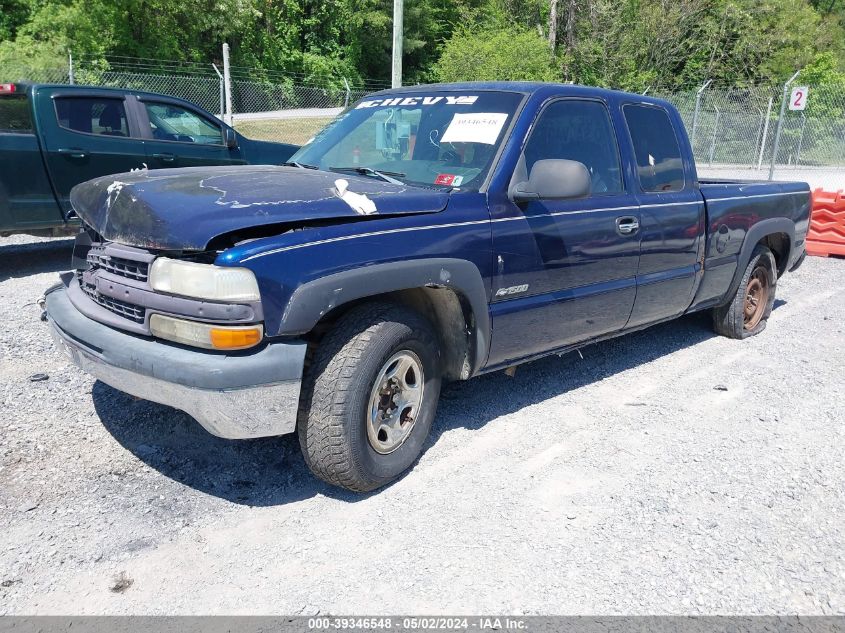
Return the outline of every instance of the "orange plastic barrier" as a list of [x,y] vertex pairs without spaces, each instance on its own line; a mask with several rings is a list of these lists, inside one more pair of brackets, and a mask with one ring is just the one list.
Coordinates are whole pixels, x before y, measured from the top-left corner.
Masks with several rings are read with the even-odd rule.
[[809,255],[822,256],[836,255],[845,256],[845,200],[842,189],[835,193],[817,189],[812,194],[813,202],[810,226],[806,242],[806,250]]

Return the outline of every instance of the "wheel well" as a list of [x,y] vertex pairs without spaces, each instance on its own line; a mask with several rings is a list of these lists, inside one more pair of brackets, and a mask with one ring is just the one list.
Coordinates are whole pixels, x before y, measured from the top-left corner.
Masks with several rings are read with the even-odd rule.
[[779,277],[785,273],[788,262],[791,246],[790,240],[789,236],[784,233],[776,233],[767,236],[760,240],[759,244],[766,246],[772,251],[775,259]]
[[440,340],[443,362],[443,380],[465,380],[473,373],[474,343],[475,320],[469,301],[461,294],[451,288],[439,286],[426,286],[395,291],[366,297],[335,307],[322,318],[308,336],[309,341],[316,343],[329,328],[344,314],[354,307],[368,302],[389,300],[407,306],[425,317],[432,325]]

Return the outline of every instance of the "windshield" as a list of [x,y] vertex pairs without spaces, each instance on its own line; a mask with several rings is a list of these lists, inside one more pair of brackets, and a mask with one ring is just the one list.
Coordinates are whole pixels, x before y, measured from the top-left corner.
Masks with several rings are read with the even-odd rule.
[[290,160],[303,166],[315,166],[325,170],[352,171],[377,177],[374,171],[408,184],[443,187],[477,188],[484,179],[507,129],[522,98],[521,94],[508,92],[463,91],[459,92],[414,92],[363,100],[341,115],[294,155]]

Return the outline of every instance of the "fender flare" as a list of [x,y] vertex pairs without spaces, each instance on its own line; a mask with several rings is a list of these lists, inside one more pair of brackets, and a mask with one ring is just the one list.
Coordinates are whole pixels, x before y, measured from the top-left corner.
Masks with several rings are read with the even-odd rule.
[[475,319],[473,370],[477,371],[486,362],[491,338],[491,328],[487,290],[479,270],[475,264],[466,260],[449,258],[426,258],[378,264],[352,269],[329,275],[303,284],[294,291],[284,309],[279,335],[302,335],[312,330],[322,317],[334,308],[356,300],[391,292],[424,287],[450,288],[467,300]]
[[736,292],[740,282],[750,261],[754,249],[761,240],[770,235],[779,234],[786,234],[789,240],[788,249],[784,255],[785,259],[785,266],[788,266],[795,243],[795,224],[790,218],[771,218],[757,222],[746,233],[737,261],[737,267],[728,290],[723,297],[732,297]]

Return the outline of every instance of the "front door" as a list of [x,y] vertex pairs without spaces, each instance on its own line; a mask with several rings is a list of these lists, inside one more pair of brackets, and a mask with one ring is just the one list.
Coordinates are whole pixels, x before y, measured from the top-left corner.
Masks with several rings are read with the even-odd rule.
[[489,365],[500,365],[622,329],[630,316],[636,293],[636,276],[640,250],[639,207],[635,196],[626,191],[615,133],[606,104],[598,100],[558,99],[546,105],[533,125],[517,169],[516,180],[527,178],[534,163],[542,159],[567,159],[582,162],[591,173],[592,191],[589,197],[571,200],[537,200],[521,204],[511,203],[504,213],[493,218],[493,246],[496,270],[491,307],[493,331]]
[[160,168],[244,164],[240,149],[226,147],[222,124],[217,120],[179,103],[143,97],[139,101],[139,120],[144,128],[147,155],[150,169]]
[[146,160],[143,142],[137,135],[134,124],[128,116],[124,96],[105,92],[98,94],[94,91],[90,94],[75,92],[64,95],[60,92],[52,96],[52,104],[49,95],[39,93],[39,123],[47,159],[48,173],[64,213],[70,211],[69,192],[75,185],[97,177],[124,172],[143,167]]
[[696,282],[699,276],[705,217],[704,201],[696,186],[690,165],[685,165],[675,129],[667,110],[655,104],[624,104],[622,111],[632,142],[637,174],[637,198],[640,204],[641,249],[637,278],[637,296],[628,327],[635,327],[678,316],[688,308],[692,300]]

